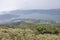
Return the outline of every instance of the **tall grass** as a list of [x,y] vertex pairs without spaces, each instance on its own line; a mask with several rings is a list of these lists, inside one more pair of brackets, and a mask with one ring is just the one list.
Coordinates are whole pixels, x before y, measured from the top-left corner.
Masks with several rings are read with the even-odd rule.
[[[58,27],[56,27],[52,25],[32,25],[30,24],[28,25],[24,24],[26,25],[14,27],[10,26],[11,27],[7,26],[0,26],[0,40],[60,40],[60,32],[59,34],[60,28]],[[54,32],[58,32],[57,36],[55,33],[54,35]],[[23,27],[24,27],[24,28],[23,29]],[[49,33],[50,32],[52,33]],[[36,35],[36,33],[37,33],[37,34]]]

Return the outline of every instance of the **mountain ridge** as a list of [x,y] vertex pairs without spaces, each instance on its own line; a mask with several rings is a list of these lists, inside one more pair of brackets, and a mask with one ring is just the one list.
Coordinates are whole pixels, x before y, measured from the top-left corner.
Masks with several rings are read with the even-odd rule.
[[[6,14],[0,15],[0,21],[2,22],[3,21],[3,22],[8,20],[12,20],[12,19],[43,19],[43,20],[54,20],[54,21],[57,21],[60,22],[60,9],[40,10],[40,9],[32,9],[32,10],[13,10],[13,11],[9,11],[9,12],[2,12],[2,13],[6,13]],[[0,13],[1,13],[1,12]]]

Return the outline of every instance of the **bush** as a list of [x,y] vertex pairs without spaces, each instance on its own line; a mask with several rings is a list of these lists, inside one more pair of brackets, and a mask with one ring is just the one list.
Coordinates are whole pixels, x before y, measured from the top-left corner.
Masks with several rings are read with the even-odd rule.
[[46,31],[47,33],[47,31],[46,27],[41,25],[42,26],[38,26],[37,29],[37,31],[42,34],[44,34]]
[[44,34],[58,34],[60,32],[59,28],[54,26],[55,25],[39,25],[37,28],[38,33],[41,34],[39,33]]

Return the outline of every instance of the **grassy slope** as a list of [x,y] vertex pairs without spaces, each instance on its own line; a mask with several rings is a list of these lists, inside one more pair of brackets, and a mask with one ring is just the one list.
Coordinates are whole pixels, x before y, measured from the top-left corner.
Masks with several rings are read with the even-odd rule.
[[23,29],[17,28],[13,29],[13,28],[4,29],[0,28],[0,40],[60,40],[60,34],[56,35],[57,34],[40,34],[36,35],[33,30],[29,29]]
[[[22,23],[21,25],[18,26],[7,26],[7,25],[5,26],[5,25],[0,26],[0,40],[60,40],[60,33],[59,34],[50,34],[48,33],[46,34],[45,32],[44,34],[40,34],[40,33],[38,33],[39,32],[41,31],[41,28],[40,27],[44,28],[45,26],[47,26],[47,30],[49,29],[50,32],[55,32],[56,29],[55,29],[55,26],[52,25],[46,25],[46,24],[36,25],[36,24],[35,25],[34,24],[27,24],[25,23],[24,24]],[[37,27],[39,27],[39,31],[36,30]],[[45,31],[45,29],[42,30],[43,33]],[[59,30],[56,31],[60,31],[60,27]],[[58,28],[57,25],[56,28]],[[48,26],[50,26],[49,28]],[[37,34],[36,34],[37,33]]]

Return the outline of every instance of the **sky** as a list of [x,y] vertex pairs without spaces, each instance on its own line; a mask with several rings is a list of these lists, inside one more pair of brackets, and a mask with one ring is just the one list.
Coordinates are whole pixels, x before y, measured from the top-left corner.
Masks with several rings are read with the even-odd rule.
[[[60,0],[0,0],[0,12],[4,11],[9,11],[18,9],[22,10],[35,9],[56,9],[60,8]],[[0,13],[0,14],[1,14],[2,13]]]

